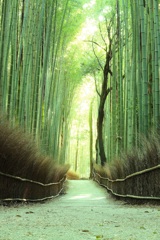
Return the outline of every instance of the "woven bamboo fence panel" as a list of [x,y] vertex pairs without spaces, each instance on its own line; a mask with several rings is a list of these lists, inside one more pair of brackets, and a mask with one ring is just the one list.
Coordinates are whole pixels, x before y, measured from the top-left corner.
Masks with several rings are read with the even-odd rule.
[[151,168],[146,169],[129,175],[122,179],[117,179],[113,180],[108,178],[109,177],[104,177],[100,175],[97,170],[93,169],[93,179],[100,185],[104,187],[110,192],[114,195],[117,196],[124,198],[146,199],[151,200],[160,200],[160,165],[158,165]]
[[3,201],[41,201],[55,197],[60,196],[58,195],[62,192],[66,176],[65,176],[57,182],[56,182],[45,184],[27,179],[0,172],[0,200]]

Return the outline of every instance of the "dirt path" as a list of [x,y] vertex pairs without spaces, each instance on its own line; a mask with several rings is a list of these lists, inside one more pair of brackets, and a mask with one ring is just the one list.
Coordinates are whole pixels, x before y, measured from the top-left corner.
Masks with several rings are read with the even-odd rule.
[[104,189],[99,187],[96,183],[88,180],[80,180],[78,181],[69,181],[69,186],[66,194],[58,198],[43,203],[21,205],[9,207],[0,206],[0,240],[62,240],[86,240],[95,239],[112,240],[160,240],[160,206],[135,206],[127,205],[120,201],[116,201],[111,198]]

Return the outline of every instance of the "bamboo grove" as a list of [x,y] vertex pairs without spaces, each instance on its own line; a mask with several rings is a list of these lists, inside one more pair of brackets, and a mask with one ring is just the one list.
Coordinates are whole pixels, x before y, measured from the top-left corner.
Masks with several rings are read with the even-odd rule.
[[[160,5],[160,0],[99,0],[95,1],[63,0],[39,0],[35,1],[27,0],[0,0],[0,111],[5,114],[13,125],[18,124],[26,131],[32,134],[38,142],[40,138],[43,151],[52,156],[59,162],[64,163],[70,150],[69,146],[70,118],[70,111],[75,91],[87,74],[88,65],[90,67],[90,73],[95,79],[96,71],[101,73],[95,85],[104,86],[107,93],[100,87],[101,91],[95,91],[91,107],[93,114],[90,118],[90,129],[94,128],[103,93],[106,98],[103,104],[102,112],[104,116],[100,124],[102,132],[101,141],[104,147],[105,159],[109,162],[115,156],[139,144],[139,133],[147,134],[152,129],[159,129],[160,107],[160,92],[159,79],[160,57],[160,21],[159,17]],[[87,18],[95,18],[98,24],[99,17],[103,12],[104,20],[100,23],[103,27],[99,28],[102,41],[105,45],[105,56],[101,62],[101,67],[95,67],[94,59],[89,59],[85,50],[80,49],[80,44],[73,48],[73,43],[82,24],[86,19],[86,11],[91,15]],[[91,133],[90,155],[94,155],[93,146],[96,138],[95,134]],[[104,69],[106,63],[108,50],[110,54],[108,72],[107,78]],[[98,145],[96,145],[97,157],[97,163],[101,162]],[[84,4],[93,8],[91,12],[83,7]],[[94,39],[100,46],[99,39],[95,33]],[[90,46],[89,51],[94,51]],[[106,79],[106,84],[102,81]],[[96,55],[92,53],[93,58]]]
[[[106,18],[107,26],[110,32],[110,36],[108,36],[112,42],[112,56],[109,64],[110,66],[109,73],[107,81],[107,87],[112,89],[107,96],[104,111],[103,134],[103,140],[107,161],[109,161],[115,157],[115,155],[120,155],[122,151],[126,151],[134,146],[138,146],[140,134],[148,135],[148,132],[152,130],[159,130],[160,111],[160,107],[159,103],[160,99],[159,71],[160,65],[160,37],[159,0],[150,0],[146,1],[140,0],[136,1],[128,0],[117,1],[116,0],[114,8],[112,4],[112,16],[109,21]],[[102,158],[97,161],[103,163]]]
[[[73,84],[68,82],[65,60],[65,56],[64,52],[68,42],[72,39],[72,35],[67,32],[67,22],[70,26],[70,18],[72,20],[69,0],[60,1],[44,0],[32,1],[16,0],[12,1],[8,0],[0,0],[0,80],[0,104],[1,112],[7,116],[12,125],[18,124],[26,131],[32,134],[38,141],[40,140],[42,149],[63,164],[65,158],[67,146],[68,122],[68,116],[72,97],[71,93],[73,90]],[[75,32],[74,25],[71,30]]]

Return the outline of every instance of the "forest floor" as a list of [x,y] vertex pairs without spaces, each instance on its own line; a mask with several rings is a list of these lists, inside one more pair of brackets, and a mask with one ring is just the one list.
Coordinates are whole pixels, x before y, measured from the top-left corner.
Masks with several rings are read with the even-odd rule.
[[68,183],[67,195],[66,193],[57,198],[40,203],[16,204],[9,206],[0,206],[0,240],[82,240],[88,240],[92,239],[107,240],[160,240],[160,206],[149,205],[130,205],[114,199],[108,194],[106,190],[100,187],[94,182],[90,180],[73,180]]

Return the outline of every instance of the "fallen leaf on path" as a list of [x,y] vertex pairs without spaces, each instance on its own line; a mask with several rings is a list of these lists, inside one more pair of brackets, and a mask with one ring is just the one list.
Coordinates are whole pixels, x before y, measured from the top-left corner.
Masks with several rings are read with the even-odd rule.
[[103,235],[98,235],[97,234],[96,239],[102,239],[103,237]]
[[89,232],[89,230],[82,230],[82,232]]
[[147,229],[143,226],[142,226],[139,228],[145,230]]

